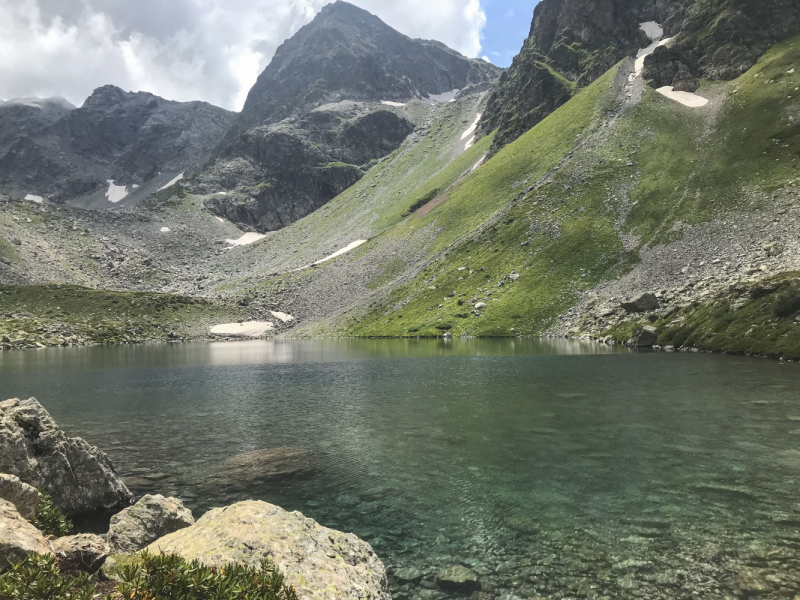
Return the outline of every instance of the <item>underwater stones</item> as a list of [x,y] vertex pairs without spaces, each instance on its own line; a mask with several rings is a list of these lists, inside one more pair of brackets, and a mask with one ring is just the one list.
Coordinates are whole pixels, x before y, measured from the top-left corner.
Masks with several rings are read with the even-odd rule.
[[481,589],[481,584],[476,573],[469,569],[460,565],[456,565],[443,570],[438,573],[436,578],[438,586],[444,590],[455,592],[469,592]]
[[412,583],[417,584],[423,579],[424,574],[421,570],[411,567],[398,569],[394,573],[394,578],[401,583]]
[[313,469],[313,452],[302,448],[283,447],[279,448],[262,449],[240,454],[226,460],[215,469],[211,476],[215,479],[225,479],[238,482],[243,481],[252,481],[304,472]]
[[114,554],[129,554],[137,552],[162,537],[183,528],[191,526],[195,521],[191,513],[178,498],[166,498],[161,495],[146,495],[133,506],[125,509],[112,517],[107,539]]
[[52,547],[40,531],[21,516],[14,505],[7,501],[0,499],[0,569],[6,566],[11,562],[17,562],[29,554],[48,555],[52,554]]
[[132,497],[130,492],[120,479],[107,455],[81,438],[69,438],[60,429],[50,415],[34,397],[27,400],[13,399],[0,403],[0,471],[16,475],[24,482],[49,493],[60,510],[71,515],[84,513],[99,509],[108,509],[128,505]]
[[760,573],[754,569],[745,567],[738,572],[736,579],[736,583],[738,588],[747,595],[752,595],[759,594],[763,592],[769,591],[770,587],[766,581],[762,577]]
[[707,483],[703,484],[696,484],[691,487],[697,491],[724,496],[728,496],[742,499],[757,500],[758,496],[751,490],[743,486],[736,486],[720,484]]
[[653,293],[646,293],[634,299],[621,303],[621,307],[628,313],[641,313],[656,310],[659,306],[658,298]]
[[29,520],[34,517],[38,509],[40,501],[40,493],[34,487],[22,482],[19,478],[13,475],[5,474],[0,474],[0,498],[9,502],[15,506],[17,510],[23,518]]
[[110,548],[103,538],[93,534],[80,534],[72,536],[62,537],[51,543],[57,558],[60,569],[64,572],[85,572],[91,574],[96,573],[103,565],[110,552]]
[[362,600],[391,600],[384,566],[369,544],[355,536],[326,528],[297,512],[290,513],[276,506],[260,501],[246,501],[223,508],[213,509],[204,515],[192,526],[170,534],[151,544],[147,549],[155,553],[162,552],[178,555],[189,561],[197,559],[205,565],[219,567],[234,562],[258,567],[262,558],[270,558],[286,577],[287,583],[295,587],[301,600],[338,600],[342,598],[358,598]]

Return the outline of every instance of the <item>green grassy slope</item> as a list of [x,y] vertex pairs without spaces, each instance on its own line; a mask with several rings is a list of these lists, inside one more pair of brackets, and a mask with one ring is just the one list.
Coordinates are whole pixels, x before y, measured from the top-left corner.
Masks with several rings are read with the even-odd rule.
[[366,311],[355,310],[339,324],[339,333],[358,336],[417,336],[442,334],[501,335],[536,334],[576,301],[574,292],[620,276],[637,263],[639,247],[677,238],[672,226],[679,222],[697,224],[729,212],[759,211],[766,195],[800,174],[800,37],[777,45],[750,71],[732,83],[704,84],[703,92],[714,100],[705,110],[690,110],[648,89],[642,102],[605,127],[609,111],[615,110],[614,72],[602,77],[451,190],[446,201],[423,216],[414,215],[402,221],[391,235],[402,235],[411,228],[433,225],[438,233],[430,248],[432,263],[411,282],[401,284]]

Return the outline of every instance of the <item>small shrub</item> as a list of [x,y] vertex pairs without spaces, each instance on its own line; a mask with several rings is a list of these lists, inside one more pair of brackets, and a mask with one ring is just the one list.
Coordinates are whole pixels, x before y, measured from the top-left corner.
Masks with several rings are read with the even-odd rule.
[[36,527],[45,535],[52,535],[58,537],[62,537],[70,534],[74,524],[54,506],[52,497],[46,492],[40,491],[41,495],[41,499],[39,507],[36,514],[31,522]]
[[141,554],[142,562],[138,565],[130,565],[122,569],[119,592],[128,600],[298,600],[294,588],[286,586],[284,576],[267,559],[263,559],[259,568],[233,564],[221,569],[216,569],[203,566],[198,561],[188,562],[175,556],[149,554],[145,551]]
[[46,557],[35,555],[28,555],[21,563],[14,564],[0,575],[0,598],[7,600],[88,600],[94,597],[95,586],[91,585],[89,576],[83,573],[77,577],[62,576],[56,563],[54,555]]
[[786,318],[800,311],[800,289],[796,286],[791,286],[777,296],[773,304],[773,315],[777,318]]

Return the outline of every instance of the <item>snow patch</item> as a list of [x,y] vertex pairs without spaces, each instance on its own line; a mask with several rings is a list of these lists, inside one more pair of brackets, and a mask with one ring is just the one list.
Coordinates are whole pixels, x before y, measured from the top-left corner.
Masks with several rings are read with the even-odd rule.
[[217,336],[230,337],[255,338],[260,337],[275,329],[274,323],[269,322],[251,321],[249,322],[223,324],[215,326],[210,329],[210,333]]
[[38,204],[42,204],[44,200],[43,197],[31,194],[27,194],[24,199],[28,201],[30,201],[34,202]]
[[477,136],[472,136],[468,141],[465,146],[465,150],[467,150],[474,145],[474,144],[476,137]]
[[107,180],[109,187],[105,194],[108,201],[112,203],[117,203],[124,199],[128,194],[128,190],[126,186],[121,186],[115,185],[114,180]]
[[226,242],[232,247],[249,245],[258,241],[266,237],[266,235],[257,233],[250,232],[252,233],[246,233],[242,236],[236,240],[232,239],[226,239]]
[[487,155],[485,153],[471,169],[470,172],[473,172],[479,168],[484,162]]
[[462,135],[460,139],[461,140],[467,139],[475,133],[478,125],[482,116],[482,113],[478,113],[476,117],[475,121]]
[[222,218],[218,216],[215,216],[215,219],[219,221],[221,223],[225,223],[225,220]]
[[709,101],[708,99],[693,93],[682,91],[675,91],[673,87],[669,86],[665,86],[655,90],[666,97],[678,102],[683,105],[692,108],[699,108],[705,106]]
[[388,101],[381,101],[381,104],[393,107],[402,107],[407,106],[405,105],[407,104],[403,103]]
[[312,264],[314,265],[318,265],[331,260],[349,252],[354,249],[367,242],[367,240],[358,240],[353,242],[347,246],[332,254]]
[[654,21],[640,23],[640,27],[652,42],[649,46],[638,51],[635,63],[635,71],[631,78],[636,77],[640,75],[644,66],[645,58],[653,53],[658,46],[661,45],[661,41],[663,34],[663,28]]
[[160,230],[161,233],[170,233],[171,231],[169,227],[162,227]]
[[181,173],[176,177],[158,190],[156,191],[161,191],[166,189],[174,185],[184,178],[184,173]]
[[294,321],[294,317],[288,314],[280,312],[271,311],[271,315],[278,320],[284,323],[288,323],[289,322]]
[[453,89],[452,91],[441,94],[429,94],[428,97],[431,100],[437,103],[444,103],[451,102],[455,101],[455,96],[459,93],[460,89]]

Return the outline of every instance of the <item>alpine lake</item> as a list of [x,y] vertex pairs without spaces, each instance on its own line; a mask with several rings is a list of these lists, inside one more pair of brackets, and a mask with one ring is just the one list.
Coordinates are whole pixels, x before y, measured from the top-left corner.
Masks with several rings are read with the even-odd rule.
[[[501,340],[314,340],[46,349],[0,353],[0,397],[37,397],[69,435],[80,436],[107,452],[134,492],[180,497],[198,518],[207,509],[246,499],[261,499],[368,540],[386,565],[394,600],[574,598],[717,599],[748,597],[793,599],[800,594],[800,365],[761,359],[701,354],[642,352],[578,341],[505,339]],[[243,452],[284,447],[303,459],[295,472],[273,477],[252,471],[239,478],[225,478],[222,462]],[[438,572],[453,566],[467,567],[479,575],[481,591],[443,592],[435,582]]]

